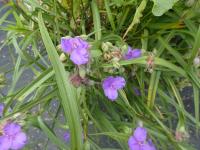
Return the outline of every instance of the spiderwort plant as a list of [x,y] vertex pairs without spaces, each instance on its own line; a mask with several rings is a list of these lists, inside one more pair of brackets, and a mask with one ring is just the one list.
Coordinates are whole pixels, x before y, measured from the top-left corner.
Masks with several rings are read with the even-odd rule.
[[[9,76],[7,89],[8,93],[3,88],[5,84],[4,75],[0,73],[0,102],[4,102],[12,107],[14,111],[11,113],[7,112],[4,116],[0,117],[0,121],[5,120],[13,123],[22,116],[17,114],[27,114],[27,126],[34,120],[33,126],[38,127],[58,149],[82,150],[87,141],[90,148],[84,149],[109,149],[111,145],[103,147],[100,139],[102,134],[107,138],[118,142],[116,149],[126,150],[128,145],[131,150],[152,150],[156,149],[167,150],[171,149],[181,150],[183,141],[188,140],[186,129],[195,125],[199,131],[199,125],[200,53],[198,52],[200,45],[199,9],[200,5],[199,1],[189,0],[183,1],[179,0],[169,1],[161,3],[162,0],[73,0],[73,5],[63,0],[39,0],[11,1],[0,10],[8,10],[1,17],[0,30],[7,33],[0,49],[0,57],[3,51],[2,47],[8,44],[10,55],[0,59],[0,72],[5,72],[5,80]],[[182,107],[182,97],[179,93],[182,88],[186,87],[186,84],[193,87],[194,96],[190,102],[194,99],[195,116]],[[130,125],[139,120],[143,120],[144,124],[153,126],[152,131],[156,144],[156,148],[148,136],[146,128],[137,127],[128,140]],[[33,74],[32,81],[20,86],[16,85],[24,70],[30,70]],[[70,135],[66,133],[64,142],[54,129],[61,127],[65,128],[67,123],[69,127]],[[185,120],[179,128],[175,129],[174,120],[180,120],[180,116],[170,111],[175,109],[181,112]],[[50,119],[55,123],[51,126],[43,119],[44,113],[51,113],[52,109],[56,111],[55,115],[49,114]],[[12,137],[3,129],[5,125],[1,123],[2,130],[1,139],[10,142],[6,137]],[[64,116],[66,121],[63,125],[59,122],[59,116]],[[59,108],[50,105],[53,99],[59,104]],[[111,101],[120,100],[116,103],[104,102],[105,97]],[[74,36],[87,34],[88,40],[84,40],[83,36]],[[95,129],[94,133],[88,129],[90,125]],[[37,124],[33,118],[42,118]],[[31,110],[36,107],[38,111],[33,114]],[[125,90],[118,96],[120,90],[126,86]],[[13,145],[9,143],[9,149],[13,149]],[[84,133],[84,141],[81,137],[81,133]],[[186,6],[185,1],[192,3]],[[156,48],[156,54],[151,52]],[[13,78],[10,84],[10,74]],[[57,51],[61,46],[62,52]],[[12,66],[12,68],[5,68],[5,66]],[[146,50],[142,53],[141,47]],[[15,19],[10,21],[10,16]],[[116,136],[117,131],[121,136]],[[153,106],[149,107],[149,101]],[[163,14],[170,9],[169,13]],[[45,146],[40,149],[47,149]]]

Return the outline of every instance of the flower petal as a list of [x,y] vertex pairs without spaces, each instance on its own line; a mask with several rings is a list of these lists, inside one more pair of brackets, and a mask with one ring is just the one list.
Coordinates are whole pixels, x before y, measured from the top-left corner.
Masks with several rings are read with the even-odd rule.
[[21,133],[16,134],[13,139],[11,147],[11,149],[16,150],[23,148],[27,142],[27,137],[25,133],[23,132],[19,132]]
[[11,136],[16,134],[20,132],[21,130],[21,126],[19,124],[15,123],[9,123],[5,125],[4,128],[4,134]]
[[73,48],[72,50],[72,43],[71,45],[72,40],[71,42],[72,39],[70,38],[62,37],[61,40],[61,47],[64,52],[68,53],[68,54],[72,52]]
[[102,85],[103,89],[105,89],[110,88],[114,80],[114,77],[112,76],[110,76],[105,79],[103,81]]
[[79,48],[81,49],[76,49],[72,51],[70,58],[70,61],[71,59],[73,63],[78,65],[87,64],[89,61],[89,54],[88,50],[84,48]]
[[105,89],[104,90],[104,94],[112,101],[116,100],[118,96],[118,94],[117,90],[111,88],[107,88]]
[[6,136],[0,136],[0,150],[9,150],[11,145],[11,140]]
[[140,150],[140,146],[137,142],[133,136],[131,136],[128,141],[128,145],[130,150]]
[[151,139],[150,138],[147,142],[147,144],[152,148],[149,150],[156,150],[156,148]]
[[142,53],[140,49],[133,49],[130,47],[128,47],[128,49],[125,55],[124,54],[124,59],[127,60],[133,59],[136,58],[141,57]]
[[73,38],[77,40],[77,43],[79,48],[83,48],[88,49],[89,47],[89,46],[88,42],[79,37],[77,37]]
[[147,136],[147,130],[145,128],[141,127],[137,127],[134,132],[134,137],[135,137],[137,141],[144,142],[146,140]]
[[121,89],[125,86],[126,82],[124,78],[122,77],[115,77],[113,84],[113,85],[115,88],[116,89]]

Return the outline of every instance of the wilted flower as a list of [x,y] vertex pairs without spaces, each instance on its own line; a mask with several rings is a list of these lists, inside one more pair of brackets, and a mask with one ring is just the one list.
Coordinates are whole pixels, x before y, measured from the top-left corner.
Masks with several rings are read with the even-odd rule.
[[67,131],[65,132],[63,137],[66,142],[69,142],[70,138],[70,133],[71,132]]
[[147,130],[145,128],[141,127],[137,127],[134,132],[134,134],[130,137],[128,141],[129,149],[132,150],[156,150],[156,149],[151,140],[147,140]]
[[89,49],[89,45],[87,41],[84,40],[79,37],[70,38],[62,37],[61,40],[61,47],[65,53],[71,54],[70,55],[70,61],[71,59],[73,63],[78,65],[87,64],[89,61],[90,55],[88,49]]
[[128,50],[124,57],[124,59],[128,60],[136,58],[141,57],[142,53],[140,49],[133,49],[129,46],[128,45]]
[[118,90],[123,88],[124,87],[126,83],[124,78],[122,77],[116,77],[110,76],[103,80],[102,86],[103,86],[104,93],[110,100],[114,101],[118,96]]
[[21,130],[21,126],[19,124],[15,123],[8,123],[4,126],[3,130],[3,134],[0,137],[0,150],[10,150],[8,149],[17,150],[22,149],[25,145],[27,141],[27,137],[25,133]]
[[70,77],[70,81],[75,87],[79,87],[82,83],[82,79],[79,74],[72,74]]
[[0,117],[2,117],[4,108],[6,106],[2,103],[0,103]]
[[180,142],[181,142],[189,138],[189,135],[187,131],[186,130],[184,124],[183,126],[179,125],[181,126],[178,125],[178,126],[175,133],[175,139]]

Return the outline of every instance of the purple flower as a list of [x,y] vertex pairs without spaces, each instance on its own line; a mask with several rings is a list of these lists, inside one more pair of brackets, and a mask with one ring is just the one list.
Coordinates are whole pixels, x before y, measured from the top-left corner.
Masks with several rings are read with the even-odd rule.
[[156,150],[156,149],[151,140],[147,140],[147,130],[145,128],[141,127],[137,127],[134,132],[133,136],[130,137],[128,141],[129,149],[132,150]]
[[0,117],[2,117],[4,108],[6,106],[2,103],[0,103]]
[[3,134],[0,137],[0,150],[10,150],[8,149],[17,150],[22,149],[25,145],[27,141],[27,137],[25,133],[21,130],[21,126],[19,124],[15,123],[8,123],[4,126],[3,130]]
[[136,58],[141,57],[142,53],[140,49],[133,49],[129,46],[128,45],[128,50],[124,57],[125,60],[128,60]]
[[124,87],[126,83],[124,78],[122,77],[116,77],[110,76],[103,80],[103,84],[102,84],[104,92],[104,93],[110,100],[114,101],[118,96],[118,90],[123,88]]
[[66,142],[69,142],[70,138],[70,134],[68,130],[67,132],[65,132],[63,137]]
[[89,45],[87,41],[84,40],[79,37],[70,38],[62,37],[61,40],[61,47],[65,53],[66,53],[70,54],[70,58],[74,64],[80,65],[85,64],[87,64],[89,61],[90,55],[88,49],[89,49]]

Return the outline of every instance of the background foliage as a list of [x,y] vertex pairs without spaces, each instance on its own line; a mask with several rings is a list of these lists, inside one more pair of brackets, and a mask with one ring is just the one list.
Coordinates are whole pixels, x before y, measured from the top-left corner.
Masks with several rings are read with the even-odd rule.
[[[132,134],[132,129],[136,127],[139,121],[142,121],[158,149],[166,150],[171,149],[181,150],[192,149],[193,146],[182,140],[178,141],[174,134],[181,133],[182,138],[187,141],[189,136],[187,130],[189,127],[196,128],[197,134],[200,126],[199,117],[199,101],[200,75],[199,64],[194,64],[194,59],[200,57],[200,2],[197,0],[120,0],[16,0],[16,2],[10,1],[3,6],[0,11],[7,9],[0,21],[0,29],[6,32],[7,36],[1,46],[1,50],[6,45],[10,47],[13,60],[14,67],[7,70],[5,65],[0,67],[0,71],[5,74],[13,72],[12,82],[8,91],[7,95],[2,95],[0,101],[6,103],[5,116],[0,120],[24,118],[24,127],[35,126],[41,129],[48,137],[51,142],[61,149],[77,149],[128,149],[127,144],[128,137]],[[78,36],[79,34],[88,39],[91,45],[92,63],[86,68],[76,68],[68,59],[63,64],[59,58],[62,52],[59,45],[61,37],[68,36]],[[108,101],[103,94],[101,86],[101,80],[109,75],[120,75],[125,77],[127,82],[126,88],[120,91],[120,95],[118,100],[114,102]],[[113,60],[106,61],[105,54],[110,56],[109,51],[104,52],[110,46],[105,42],[110,42],[115,46],[123,50],[126,43],[133,47],[143,49],[143,57],[127,61],[124,60],[117,62]],[[54,126],[70,130],[71,135],[70,146],[57,137],[53,128],[48,127],[41,115],[49,109],[52,99],[56,99],[60,106],[52,116],[54,122]],[[76,88],[69,82],[69,75],[73,72],[85,73],[87,77],[94,81],[94,85]],[[187,112],[181,95],[180,90],[189,85],[193,90],[194,115]],[[31,82],[20,89],[15,87],[21,75],[26,70],[32,71],[35,77]],[[107,145],[102,145],[99,139],[103,136],[116,141],[115,146]],[[66,121],[64,124],[58,121],[58,114],[64,112]],[[140,96],[134,93],[134,88],[140,89],[141,94]],[[37,112],[33,114],[30,110],[37,107]],[[15,21],[7,20],[8,16],[12,16]],[[151,59],[153,63],[147,64]],[[13,111],[8,111],[10,106]],[[17,55],[13,55],[16,51]]]

